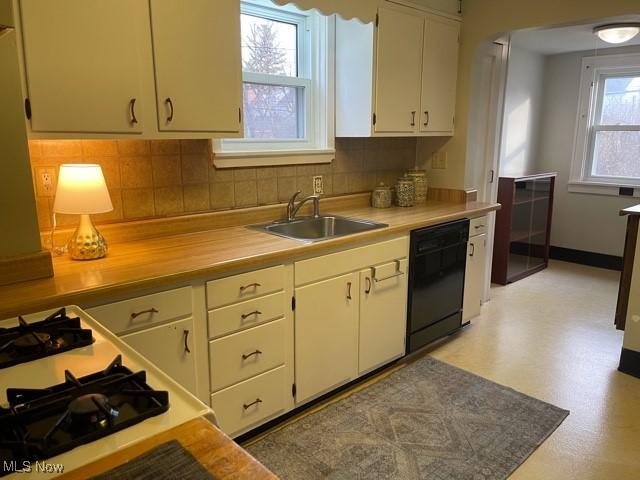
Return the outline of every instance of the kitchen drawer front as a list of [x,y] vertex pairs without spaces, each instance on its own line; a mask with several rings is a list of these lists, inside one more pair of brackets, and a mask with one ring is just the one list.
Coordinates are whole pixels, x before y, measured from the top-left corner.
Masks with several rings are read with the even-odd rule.
[[119,334],[142,329],[174,319],[191,315],[192,311],[192,297],[191,286],[166,291],[87,309],[88,313],[96,320],[114,333]]
[[215,308],[246,300],[282,290],[283,290],[285,281],[285,270],[283,265],[273,267],[228,277],[207,282],[207,302],[208,308]]
[[276,367],[285,363],[286,341],[285,319],[280,319],[257,327],[230,335],[210,342],[209,346],[211,367],[210,372],[211,390],[216,391]]
[[231,436],[261,422],[284,412],[286,408],[285,395],[286,387],[284,383],[286,378],[284,365],[282,366],[243,382],[215,393],[211,395],[211,406],[215,413],[221,428],[224,432]]
[[380,242],[331,254],[320,256],[295,263],[295,284],[298,286],[359,270],[366,267],[408,257],[408,249],[409,243],[407,235],[394,239]]
[[474,218],[470,220],[470,225],[469,236],[473,236],[483,234],[487,232],[487,217],[485,216]]
[[283,316],[286,308],[284,291],[224,307],[212,310],[208,312],[208,330],[210,339],[216,338],[260,325]]

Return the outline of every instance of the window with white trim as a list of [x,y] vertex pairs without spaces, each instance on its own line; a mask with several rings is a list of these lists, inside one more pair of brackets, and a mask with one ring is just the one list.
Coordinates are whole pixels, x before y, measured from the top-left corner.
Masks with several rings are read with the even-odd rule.
[[324,154],[329,158],[333,151],[333,76],[330,37],[330,19],[312,11],[302,11],[293,6],[277,6],[267,0],[249,0],[241,2],[241,43],[243,74],[243,112],[244,138],[216,141],[216,158],[291,155],[297,156]]
[[583,59],[579,109],[571,179],[572,184],[589,184],[598,187],[640,186],[640,55],[614,55],[598,57],[587,57]]

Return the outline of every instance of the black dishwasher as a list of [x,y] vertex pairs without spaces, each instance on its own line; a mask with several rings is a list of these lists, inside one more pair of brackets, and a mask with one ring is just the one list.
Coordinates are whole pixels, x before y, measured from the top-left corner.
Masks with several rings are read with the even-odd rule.
[[465,219],[432,227],[411,231],[407,333],[407,352],[413,352],[435,340],[450,334],[462,326],[462,311],[465,270],[469,229],[469,220]]

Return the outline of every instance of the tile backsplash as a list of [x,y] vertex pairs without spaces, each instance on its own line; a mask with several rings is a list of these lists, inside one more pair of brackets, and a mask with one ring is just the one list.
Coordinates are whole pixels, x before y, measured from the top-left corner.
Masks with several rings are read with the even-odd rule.
[[[51,218],[58,167],[64,163],[98,163],[102,167],[114,207],[112,212],[93,216],[97,223],[113,223],[132,220],[265,205],[286,201],[297,189],[306,194],[311,193],[313,175],[323,175],[325,195],[337,195],[369,191],[380,181],[391,185],[404,170],[414,167],[416,154],[416,140],[409,138],[373,138],[369,139],[337,138],[335,160],[330,164],[245,168],[217,169],[212,165],[209,140],[31,140],[29,144],[40,230],[51,229]],[[57,215],[58,226],[77,223],[77,215]],[[52,188],[46,189],[40,184],[43,172],[52,175]]]

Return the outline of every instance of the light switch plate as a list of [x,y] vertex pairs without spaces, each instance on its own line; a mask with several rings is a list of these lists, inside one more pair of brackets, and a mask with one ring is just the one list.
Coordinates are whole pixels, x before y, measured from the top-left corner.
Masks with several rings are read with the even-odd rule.
[[447,167],[447,153],[446,151],[443,151],[439,152],[435,152],[432,157],[432,169],[446,169]]

